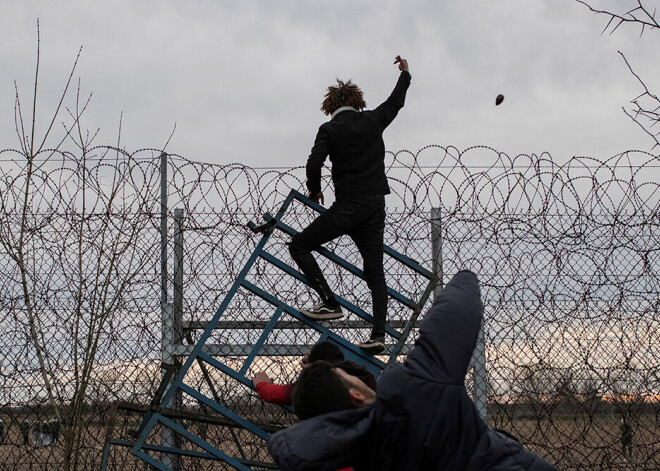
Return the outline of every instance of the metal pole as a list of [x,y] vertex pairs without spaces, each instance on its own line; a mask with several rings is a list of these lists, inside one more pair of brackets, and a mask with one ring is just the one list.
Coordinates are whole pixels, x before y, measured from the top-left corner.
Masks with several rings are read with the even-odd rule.
[[174,209],[174,281],[173,304],[173,343],[179,345],[183,343],[183,281],[184,277],[183,262],[184,237],[183,232],[183,209]]
[[[173,363],[173,350],[174,346],[173,337],[173,305],[168,303],[167,289],[168,287],[167,258],[168,254],[167,249],[167,185],[168,181],[167,176],[167,154],[163,151],[160,156],[160,194],[161,206],[160,210],[161,222],[161,311],[162,333],[162,345],[161,354],[163,362],[169,364]],[[176,441],[174,434],[170,429],[162,426],[161,433],[161,446],[173,447]],[[180,457],[176,455],[163,453],[161,457],[162,462],[174,470],[180,470]]]
[[[482,323],[475,348],[470,363],[472,367],[472,376],[474,388],[474,401],[478,411],[484,420],[487,420],[487,387],[485,345],[484,328]],[[441,208],[432,208],[431,213],[432,255],[433,272],[437,276],[438,282],[434,291],[434,297],[441,293],[443,285],[442,232]]]
[[[173,268],[174,272],[173,281],[173,301],[169,310],[170,320],[168,324],[169,330],[166,334],[170,345],[173,349],[169,355],[170,361],[175,367],[175,376],[182,366],[182,357],[174,354],[174,350],[183,343],[183,277],[184,273],[183,266],[183,209],[174,209],[174,253]],[[174,471],[182,470],[182,457],[178,454],[170,453],[164,462]],[[179,436],[164,428],[163,439],[171,446],[178,449],[181,445]],[[177,391],[171,401],[171,407],[179,411],[183,405],[183,395],[182,391]],[[175,422],[181,424],[179,420],[175,418]]]
[[434,289],[434,300],[442,292],[443,286],[442,246],[441,208],[431,208],[431,227],[432,249],[432,269],[437,278],[437,283]]
[[167,154],[163,151],[160,156],[160,175],[161,179],[160,184],[161,194],[160,198],[161,202],[160,214],[161,218],[161,307],[164,307],[167,303]]
[[486,362],[485,341],[483,320],[482,322],[471,361],[473,367],[474,402],[482,418],[487,422],[487,385]]

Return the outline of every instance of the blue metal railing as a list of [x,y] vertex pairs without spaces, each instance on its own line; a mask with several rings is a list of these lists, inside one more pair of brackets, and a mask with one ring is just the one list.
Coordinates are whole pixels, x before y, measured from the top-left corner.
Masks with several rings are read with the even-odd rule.
[[[388,286],[388,296],[412,311],[401,332],[387,326],[386,333],[397,341],[383,353],[388,357],[387,362],[368,354],[320,323],[306,317],[275,294],[247,280],[249,274],[258,259],[262,259],[281,270],[284,274],[304,283],[308,283],[303,274],[266,249],[269,238],[276,229],[288,235],[297,234],[296,230],[281,221],[292,202],[297,201],[319,212],[326,210],[299,192],[292,190],[275,216],[264,214],[265,223],[259,226],[251,222],[247,225],[252,230],[263,234],[242,270],[173,380],[167,374],[163,379],[158,395],[150,405],[138,430],[137,439],[132,444],[131,452],[157,469],[170,470],[169,466],[155,457],[159,453],[222,461],[240,470],[267,469],[273,464],[260,463],[237,457],[226,450],[221,450],[160,412],[173,402],[176,394],[184,394],[234,423],[238,427],[264,440],[268,440],[269,432],[214,399],[208,397],[184,382],[187,374],[196,362],[212,368],[253,390],[253,383],[246,375],[253,362],[260,354],[269,336],[277,326],[283,314],[296,318],[305,328],[317,331],[320,335],[321,340],[328,340],[338,345],[348,359],[364,366],[377,377],[385,366],[394,361],[402,351],[422,309],[431,294],[436,282],[434,274],[415,261],[386,246],[383,252],[428,280],[420,300],[415,301]],[[234,369],[206,352],[204,348],[229,305],[239,289],[245,289],[272,305],[274,309],[261,334],[238,369]],[[198,451],[149,443],[147,439],[156,427],[165,427],[203,451]],[[351,275],[364,279],[362,270],[325,248],[319,248],[319,254],[340,266]],[[343,307],[369,323],[373,322],[373,317],[344,298],[336,297]],[[104,453],[104,470],[110,444],[127,447],[125,440],[110,441]]]

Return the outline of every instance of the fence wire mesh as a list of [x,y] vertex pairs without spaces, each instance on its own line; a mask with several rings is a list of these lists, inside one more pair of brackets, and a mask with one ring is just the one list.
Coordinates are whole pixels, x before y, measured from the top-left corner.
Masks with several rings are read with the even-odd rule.
[[[387,199],[386,244],[425,266],[431,268],[431,209],[439,207],[444,281],[464,267],[479,274],[485,306],[488,423],[517,435],[526,446],[563,469],[651,469],[660,468],[659,250],[659,157],[632,150],[604,161],[576,157],[559,166],[547,154],[511,157],[484,146],[459,150],[431,145],[416,152],[387,153],[388,175],[393,192]],[[161,379],[160,361],[173,333],[163,329],[161,302],[160,191],[160,151],[142,150],[132,154],[102,146],[78,156],[56,151],[39,160],[25,161],[16,150],[0,152],[0,325],[4,334],[0,339],[0,469],[98,469],[107,439],[130,440]],[[167,179],[168,263],[168,303],[173,301],[174,210],[183,209],[183,344],[195,342],[197,327],[213,315],[259,239],[244,224],[278,207],[292,188],[304,191],[304,168],[256,169],[237,164],[211,165],[169,155]],[[216,375],[209,382],[199,369],[190,381],[202,390],[211,383],[226,404],[271,427],[286,426],[292,419],[284,410],[263,404],[250,389]],[[249,459],[265,460],[263,444],[192,403],[183,405],[188,415],[178,420]],[[280,332],[281,354],[262,357],[255,364],[283,383],[295,380],[300,345],[311,345],[317,340],[311,331],[292,329]],[[330,284],[340,294],[370,313],[368,287],[330,264],[324,266]],[[311,303],[310,292],[263,265],[254,274],[297,307]],[[232,346],[254,343],[261,332],[242,323],[216,332],[213,343],[229,354]],[[386,257],[387,283],[417,300],[424,282]],[[258,321],[264,305],[244,292],[228,317],[235,322]],[[108,454],[108,469],[142,469],[146,467],[123,446],[113,446]],[[328,246],[359,267],[360,257],[350,240],[342,237]],[[300,230],[314,215],[302,206],[289,213],[287,224]],[[221,465],[186,456],[181,464],[187,469],[223,469]],[[352,342],[367,331],[339,323],[333,329]],[[285,235],[270,242],[288,260]],[[331,203],[331,181],[323,181],[327,204]],[[391,301],[390,321],[403,316]]]

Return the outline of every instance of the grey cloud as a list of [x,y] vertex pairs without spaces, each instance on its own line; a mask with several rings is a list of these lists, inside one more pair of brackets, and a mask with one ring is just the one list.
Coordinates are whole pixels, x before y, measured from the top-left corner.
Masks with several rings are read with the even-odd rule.
[[[79,67],[83,90],[95,92],[85,122],[90,129],[103,128],[97,144],[115,144],[120,114],[123,110],[122,144],[129,150],[163,146],[175,122],[178,128],[167,150],[195,159],[216,163],[239,161],[252,165],[303,165],[318,126],[325,118],[318,109],[325,89],[336,77],[353,79],[364,89],[368,105],[375,106],[388,95],[397,77],[393,56],[400,53],[410,60],[413,81],[406,107],[385,137],[388,150],[418,149],[431,143],[462,148],[485,143],[511,155],[549,151],[560,161],[576,154],[605,158],[629,148],[650,148],[643,135],[620,110],[639,91],[616,51],[622,49],[649,82],[660,75],[654,56],[656,36],[648,33],[640,39],[636,30],[621,29],[611,36],[600,36],[604,22],[574,2],[516,0],[443,2],[417,0],[373,2],[336,1],[260,2],[201,1],[192,3],[119,0],[109,7],[95,3],[41,1],[15,7],[16,11],[0,20],[6,38],[0,48],[5,66],[0,71],[0,148],[17,147],[13,121],[13,79],[18,79],[24,106],[31,100],[35,45],[35,19],[40,17],[42,36],[42,111],[53,110],[78,46],[85,46]],[[496,108],[493,101],[498,93],[506,95],[504,104]]]

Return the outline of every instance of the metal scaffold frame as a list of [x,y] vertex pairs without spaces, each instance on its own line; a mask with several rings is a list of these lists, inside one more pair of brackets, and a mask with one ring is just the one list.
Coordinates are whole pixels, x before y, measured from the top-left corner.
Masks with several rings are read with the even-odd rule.
[[[131,451],[156,469],[165,470],[177,469],[180,456],[188,456],[222,461],[240,470],[264,469],[272,468],[272,464],[256,462],[231,455],[191,432],[182,423],[171,418],[171,413],[181,402],[181,396],[185,394],[207,409],[227,419],[236,426],[265,440],[269,438],[270,431],[266,427],[255,424],[223,405],[215,393],[209,397],[185,383],[186,373],[197,363],[204,373],[207,368],[212,368],[253,389],[252,382],[246,375],[256,357],[274,353],[264,346],[272,331],[291,321],[281,320],[283,314],[290,316],[304,329],[312,329],[320,333],[320,340],[328,340],[339,346],[346,358],[364,366],[377,377],[384,367],[395,361],[400,354],[407,351],[406,342],[424,305],[437,284],[437,276],[413,260],[386,246],[384,253],[428,280],[420,300],[413,300],[388,286],[388,296],[411,310],[410,317],[399,325],[400,331],[388,325],[385,332],[395,340],[382,354],[386,360],[369,355],[331,330],[329,323],[315,321],[304,316],[295,307],[247,279],[257,260],[261,259],[280,269],[285,274],[307,285],[304,275],[267,250],[266,246],[270,236],[277,230],[289,235],[297,234],[296,230],[281,221],[292,202],[297,201],[319,212],[325,209],[297,191],[292,190],[275,216],[264,214],[264,224],[258,225],[251,222],[247,225],[255,232],[263,235],[213,317],[205,324],[205,329],[182,366],[172,365],[167,367],[158,391],[145,413]],[[272,305],[273,310],[267,323],[258,323],[253,327],[264,328],[254,345],[225,349],[224,354],[241,355],[246,357],[240,368],[234,369],[217,358],[218,349],[207,343],[216,329],[220,328],[223,315],[239,289],[244,289]],[[364,279],[362,270],[331,251],[321,247],[319,254],[340,266],[351,275]],[[342,297],[337,298],[342,307],[358,316],[362,327],[373,322],[372,316]],[[161,427],[161,445],[148,443],[148,438],[155,427]],[[175,445],[182,437],[203,451],[184,449]],[[160,452],[160,460],[155,457]]]

